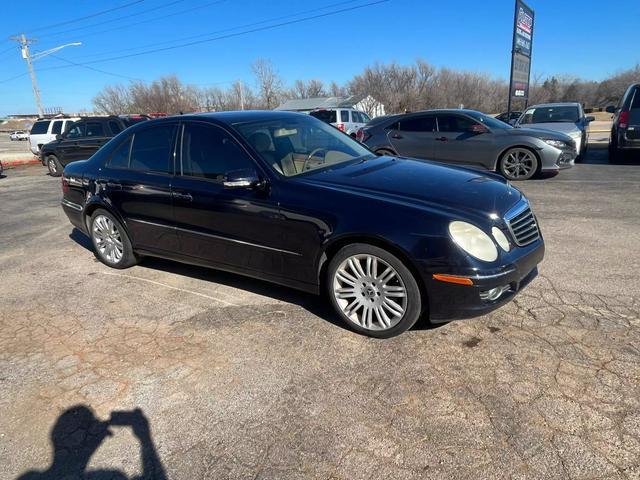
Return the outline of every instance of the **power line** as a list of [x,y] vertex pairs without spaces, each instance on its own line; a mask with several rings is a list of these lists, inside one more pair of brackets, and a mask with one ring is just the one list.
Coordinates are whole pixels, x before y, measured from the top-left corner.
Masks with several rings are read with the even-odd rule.
[[[392,0],[377,0],[363,4],[305,17],[297,19],[251,29],[229,34],[167,47],[159,48],[131,54],[111,57],[103,59],[86,62],[74,62],[73,66],[82,67],[93,64],[146,55],[215,41],[273,29],[335,15],[368,7],[388,2]],[[39,71],[55,70],[59,69],[72,68],[68,66],[53,66],[39,69]],[[0,83],[4,83],[26,75],[27,74],[22,74],[0,81]]]
[[105,10],[73,19],[65,21],[36,28],[31,30],[26,33],[31,33],[35,31],[52,28],[73,23],[91,18],[109,13],[118,10],[126,8],[139,3],[143,2],[145,0],[134,0],[134,1],[115,7]]
[[86,65],[80,64],[56,55],[50,54],[50,56],[57,59],[67,63],[71,65],[80,67],[100,73],[108,75],[127,79],[131,81],[135,81],[146,82],[139,78],[129,76],[115,73],[107,71]]
[[[201,40],[194,41],[166,47],[158,48],[130,54],[111,57],[102,59],[79,63],[79,65],[87,65],[140,56],[172,50],[215,41],[225,39],[232,38],[256,32],[270,30],[281,27],[304,22],[356,10],[391,1],[392,0],[377,0],[363,4],[332,11],[288,21],[251,29],[243,31]],[[64,68],[59,66],[57,67],[51,67],[40,69],[40,71]]]
[[114,53],[118,53],[162,45],[170,44],[179,41],[184,41],[214,35],[220,34],[240,29],[252,27],[275,21],[277,21],[317,12],[348,3],[355,3],[352,1],[349,2],[342,1],[334,3],[328,4],[322,7],[301,11],[291,14],[270,18],[263,20],[211,32],[183,37],[171,40],[150,44],[122,49],[115,50],[77,57],[78,58],[86,58],[90,59],[104,55],[108,55]]
[[[150,12],[159,10],[163,8],[169,7],[178,3],[184,2],[186,0],[173,0],[173,1],[163,4],[157,6],[152,8],[136,12],[130,15],[126,15],[103,21],[91,24],[64,30],[63,31],[47,33],[43,35],[39,35],[39,38],[47,38],[53,36],[63,35],[67,33],[85,29],[92,28],[109,23],[112,23],[121,20],[144,14]],[[90,34],[100,33],[102,32],[93,32]]]
[[[195,7],[154,18],[142,20],[137,22],[97,31],[94,31],[83,35],[83,38],[109,32],[131,27],[154,21],[161,20],[193,11],[213,5],[225,2],[226,0],[218,0],[211,2]],[[44,35],[40,37],[42,38],[48,35]],[[122,19],[127,17],[121,17]]]

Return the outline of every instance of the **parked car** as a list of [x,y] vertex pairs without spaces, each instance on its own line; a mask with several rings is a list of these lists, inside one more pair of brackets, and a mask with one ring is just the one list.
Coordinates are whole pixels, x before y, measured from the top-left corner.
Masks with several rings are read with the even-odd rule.
[[178,116],[143,122],[119,134],[90,159],[66,165],[62,180],[63,208],[71,223],[90,237],[98,259],[114,269],[133,266],[141,255],[157,256],[230,271],[318,294],[325,288],[336,313],[355,331],[385,339],[407,330],[425,313],[434,323],[482,315],[506,303],[535,277],[545,248],[535,217],[525,196],[500,176],[435,163],[387,156],[378,157],[356,141],[311,116],[291,112],[245,111]]
[[3,168],[4,168],[2,163],[0,160],[0,178],[3,174]]
[[455,110],[434,110],[391,116],[381,120],[375,119],[362,129],[360,140],[376,153],[384,155],[398,155],[461,165],[467,165],[499,172],[509,180],[527,180],[539,172],[555,172],[573,165],[577,154],[573,140],[566,135],[555,132],[513,127],[492,117],[476,111],[459,109]]
[[609,145],[610,156],[614,159],[620,159],[622,153],[634,151],[640,151],[640,83],[629,86],[625,93],[622,97],[617,107],[609,106],[606,110],[614,115]]
[[549,130],[567,134],[575,141],[577,151],[579,156],[584,155],[588,146],[588,126],[591,121],[596,119],[592,116],[585,116],[581,103],[554,103],[536,105],[526,108],[514,126]]
[[136,115],[130,116],[85,117],[69,126],[68,130],[63,134],[58,136],[56,140],[45,145],[40,150],[40,158],[43,164],[47,166],[52,176],[60,176],[64,166],[71,162],[88,159],[105,143],[131,125],[148,120],[148,117]]
[[42,146],[56,139],[56,135],[62,134],[71,124],[80,119],[77,117],[72,118],[38,119],[33,125],[29,134],[30,150],[35,155],[39,155]]
[[358,130],[366,125],[371,119],[366,113],[354,109],[346,108],[336,108],[334,109],[319,109],[311,111],[310,115],[334,126],[340,130],[355,138]]
[[505,112],[498,115],[495,118],[503,122],[508,124],[513,125],[515,124],[522,113],[521,111],[512,111],[509,113],[510,112]]
[[10,134],[10,140],[13,141],[18,141],[27,140],[28,138],[28,134],[24,131],[18,130],[20,131],[15,131]]

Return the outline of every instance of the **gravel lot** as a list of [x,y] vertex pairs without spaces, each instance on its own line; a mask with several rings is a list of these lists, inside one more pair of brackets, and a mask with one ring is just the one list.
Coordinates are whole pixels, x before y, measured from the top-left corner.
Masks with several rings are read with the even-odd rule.
[[[30,470],[49,471],[52,479],[100,469],[131,476],[145,471],[149,478],[202,479],[246,478],[399,479],[639,479],[640,471],[640,165],[607,165],[606,150],[595,146],[584,163],[553,178],[518,184],[528,194],[546,237],[547,255],[537,279],[512,303],[488,316],[432,328],[425,324],[397,338],[380,342],[343,330],[321,299],[272,285],[206,269],[151,259],[127,271],[111,270],[94,259],[87,239],[73,230],[59,206],[60,184],[39,165],[8,170],[0,183],[0,478],[15,478]],[[114,425],[101,424],[114,412],[138,408],[143,414],[114,415]]]

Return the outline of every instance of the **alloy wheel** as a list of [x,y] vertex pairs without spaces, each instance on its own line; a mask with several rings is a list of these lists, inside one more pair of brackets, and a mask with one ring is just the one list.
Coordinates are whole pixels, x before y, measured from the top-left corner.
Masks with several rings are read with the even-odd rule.
[[53,157],[49,157],[47,161],[48,163],[48,167],[51,173],[55,174],[59,172],[58,171],[57,165],[55,160]]
[[346,318],[359,327],[369,330],[387,330],[397,325],[402,319],[407,309],[407,290],[401,277],[393,267],[380,258],[370,254],[357,254],[349,257],[343,261],[335,271],[331,290],[338,305]]
[[529,178],[534,172],[537,165],[537,159],[531,151],[523,148],[513,148],[506,153],[502,165],[505,176],[511,179],[522,179]]
[[104,215],[98,215],[93,222],[92,234],[97,249],[100,255],[110,263],[116,264],[122,259],[124,252],[122,238],[117,226],[111,219]]

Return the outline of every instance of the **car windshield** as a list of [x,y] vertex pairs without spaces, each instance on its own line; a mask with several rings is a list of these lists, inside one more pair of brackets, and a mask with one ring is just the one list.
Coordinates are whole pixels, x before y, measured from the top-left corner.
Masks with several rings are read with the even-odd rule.
[[300,115],[295,117],[288,117],[256,122],[240,123],[233,125],[239,132],[254,148],[261,157],[277,172],[285,176],[289,177],[358,159],[372,158],[376,156],[359,143],[335,128],[307,115]]
[[533,107],[526,110],[518,124],[554,123],[574,123],[579,120],[579,112],[577,106],[557,106],[553,107]]
[[483,114],[479,112],[472,112],[468,114],[471,116],[471,117],[487,126],[488,128],[501,129],[510,129],[514,127],[493,117]]
[[312,116],[324,122],[329,123],[336,123],[337,119],[337,112],[334,110],[318,110],[308,113]]

